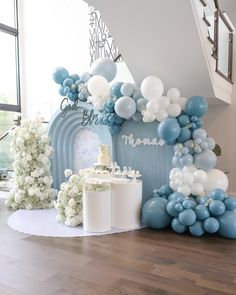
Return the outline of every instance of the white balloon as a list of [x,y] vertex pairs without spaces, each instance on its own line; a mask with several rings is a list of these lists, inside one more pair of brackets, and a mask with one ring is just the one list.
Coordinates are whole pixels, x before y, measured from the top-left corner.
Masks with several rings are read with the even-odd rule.
[[175,168],[171,169],[169,176],[171,178],[169,179],[174,178],[175,178],[176,173],[180,171],[180,169],[178,168]]
[[175,183],[173,182],[175,181],[170,181],[169,184],[171,188],[175,191],[177,190],[177,187]]
[[180,169],[177,173],[176,171],[175,178],[179,178],[182,179],[183,177],[183,173],[181,171]]
[[175,117],[179,116],[181,112],[181,108],[180,104],[176,103],[173,103],[169,105],[167,109],[168,114],[173,117]]
[[189,186],[193,184],[194,180],[194,178],[192,174],[193,173],[185,172],[183,174],[183,179],[185,184]]
[[177,187],[178,186],[182,186],[183,184],[183,180],[182,180],[178,178],[179,179],[174,180],[174,181]]
[[183,97],[180,97],[178,101],[178,102],[180,105],[182,110],[186,109],[185,108],[186,102],[187,102],[187,98]]
[[197,170],[199,169],[194,165],[189,165],[191,166],[184,166],[183,168],[183,172],[191,172],[192,173],[196,171]]
[[167,96],[169,97],[172,102],[178,102],[180,97],[180,93],[179,89],[175,88],[170,88],[167,92]]
[[147,103],[146,108],[146,109],[152,112],[152,113],[156,113],[160,110],[160,106],[159,105],[158,100],[151,100]]
[[188,197],[189,196],[191,192],[190,193],[190,188],[187,186],[182,186],[178,188],[177,191],[177,192],[181,193],[186,197]]
[[109,95],[109,91],[110,91],[109,85],[107,81],[104,77],[96,75],[89,79],[88,84],[87,83],[88,90],[92,96],[98,97],[102,95],[104,97]]
[[170,105],[170,101],[169,97],[165,96],[163,96],[158,100],[160,107],[160,108],[165,109]]
[[196,196],[199,196],[204,193],[204,188],[202,184],[200,183],[193,183],[190,188],[192,194]]
[[148,100],[157,99],[161,97],[164,91],[164,86],[162,82],[158,77],[154,76],[148,76],[142,81],[141,88],[141,92],[144,98],[145,98]]
[[161,122],[161,121],[165,120],[168,116],[168,114],[166,110],[162,109],[160,109],[158,113],[155,114],[156,116],[157,121]]
[[193,175],[196,182],[205,183],[207,180],[207,173],[203,170],[198,170],[194,172]]
[[155,119],[156,119],[154,114],[148,110],[145,110],[143,113],[143,122],[148,123],[155,121]]
[[99,101],[95,101],[93,104],[93,105],[95,109],[96,110],[100,111],[103,110],[104,106],[104,102]]
[[227,191],[229,183],[228,178],[226,174],[220,170],[216,169],[212,169],[207,172],[207,180],[204,185],[204,189],[206,193],[207,193],[217,188],[219,188],[225,191]]

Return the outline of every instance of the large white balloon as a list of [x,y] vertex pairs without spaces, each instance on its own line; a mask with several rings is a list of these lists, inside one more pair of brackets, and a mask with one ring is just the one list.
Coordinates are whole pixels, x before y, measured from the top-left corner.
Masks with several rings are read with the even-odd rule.
[[167,92],[167,96],[169,97],[172,102],[178,102],[180,97],[180,93],[179,89],[175,88],[170,88]]
[[203,170],[196,170],[193,174],[194,178],[196,182],[205,183],[207,180],[207,173]]
[[164,86],[162,82],[158,77],[154,76],[148,76],[142,81],[141,88],[142,96],[148,100],[157,99],[161,97],[164,91]]
[[88,82],[87,87],[88,85],[88,90],[91,95],[95,97],[103,96],[104,97],[109,95],[109,91],[110,91],[109,85],[107,81],[104,77],[96,75],[92,77],[91,77]]
[[207,180],[204,185],[204,189],[206,193],[207,193],[217,188],[219,188],[225,191],[227,191],[229,183],[228,178],[226,174],[220,170],[216,169],[212,169],[207,172]]

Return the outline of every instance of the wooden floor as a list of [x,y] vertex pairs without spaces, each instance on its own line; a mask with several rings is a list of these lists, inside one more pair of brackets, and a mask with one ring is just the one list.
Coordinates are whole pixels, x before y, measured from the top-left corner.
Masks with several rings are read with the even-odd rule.
[[211,294],[236,294],[236,242],[218,237],[207,236],[203,238],[195,238],[188,235],[177,235],[170,231],[154,231],[146,229],[126,233],[96,237],[72,238],[47,238],[24,235],[11,230],[6,223],[9,213],[4,207],[2,199],[0,205],[0,295],[20,294],[35,295],[41,294],[45,295],[94,294],[98,295],[125,294],[139,295],[144,294],[186,294],[190,295]]

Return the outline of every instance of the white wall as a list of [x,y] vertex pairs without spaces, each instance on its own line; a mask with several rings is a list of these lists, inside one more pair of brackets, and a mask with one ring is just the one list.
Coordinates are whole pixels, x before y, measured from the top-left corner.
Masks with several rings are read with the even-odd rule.
[[23,110],[24,117],[34,117],[38,112],[48,120],[52,114],[59,106],[62,97],[58,93],[58,86],[52,79],[52,74],[54,69],[59,66],[66,67],[70,73],[80,73],[87,70],[90,62],[89,51],[89,21],[88,6],[84,1],[80,0],[19,0],[20,20],[21,79]]

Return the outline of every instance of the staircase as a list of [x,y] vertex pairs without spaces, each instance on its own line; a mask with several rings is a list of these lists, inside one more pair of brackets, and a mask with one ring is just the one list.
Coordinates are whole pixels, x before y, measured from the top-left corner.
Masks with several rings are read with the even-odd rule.
[[[230,74],[219,71],[219,48],[216,37],[215,28],[215,20],[217,9],[213,0],[180,0],[176,1],[168,0],[153,0],[143,1],[129,0],[124,3],[120,1],[92,0],[86,0],[89,4],[94,6],[101,12],[103,19],[108,27],[128,67],[136,82],[140,83],[144,77],[151,75],[155,75],[160,77],[164,83],[166,90],[170,87],[176,87],[181,89],[183,95],[188,97],[197,94],[207,97],[210,104],[230,104],[232,93],[232,69]],[[232,43],[233,26],[230,30]],[[225,13],[221,13],[226,17]]]

